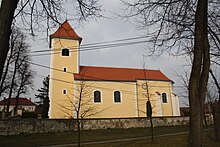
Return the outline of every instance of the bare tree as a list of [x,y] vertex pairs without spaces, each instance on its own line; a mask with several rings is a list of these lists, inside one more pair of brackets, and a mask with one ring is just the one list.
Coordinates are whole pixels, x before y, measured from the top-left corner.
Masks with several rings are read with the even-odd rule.
[[185,71],[185,70],[181,73],[179,73],[175,72],[180,82],[181,86],[181,87],[178,91],[179,96],[183,98],[184,100],[184,104],[187,106],[189,106],[189,101],[188,97],[189,98],[188,94],[189,90],[189,75],[190,75],[189,71]]
[[207,24],[208,18],[207,20],[208,12],[208,1],[206,0],[199,0],[197,6],[195,17],[195,31],[194,48],[193,53],[194,55],[192,67],[189,84],[189,89],[190,111],[190,145],[193,146],[202,146],[203,123],[204,109],[204,104],[206,95],[206,91],[209,73],[210,63],[210,52],[208,36],[208,22]]
[[[186,106],[189,106],[189,98],[188,100],[189,96],[189,83],[190,73],[186,71],[184,71],[184,72],[180,74],[176,73],[180,80],[182,87],[181,86],[181,91],[180,93],[183,98],[187,100],[184,102]],[[204,106],[203,111],[203,116],[204,124],[207,126],[208,125],[206,117],[206,109]],[[205,101],[204,103],[206,103]]]
[[9,43],[11,31],[11,27],[15,10],[17,6],[18,2],[18,0],[3,0],[1,1],[0,16],[0,45],[1,43],[0,50],[0,77],[2,77],[2,73],[3,71],[4,65],[7,55],[9,48]]
[[0,90],[0,96],[3,96],[4,93],[7,93],[7,91],[10,87],[10,80],[8,79],[11,79],[11,76],[9,76],[10,70],[10,68],[9,70],[11,64],[12,64],[14,60],[13,59],[15,55],[14,56],[14,51],[15,37],[14,39],[12,34],[11,36],[10,43],[10,52],[8,53],[7,60],[5,64],[3,72],[2,77],[0,80],[1,81]]
[[15,82],[16,84],[15,94],[16,102],[14,110],[14,114],[17,114],[18,103],[20,95],[27,93],[30,89],[31,88],[32,90],[33,85],[33,81],[32,81],[33,79],[34,71],[30,68],[29,59],[26,57],[22,62],[18,69],[16,80]]
[[86,118],[98,115],[99,114],[105,110],[101,109],[100,111],[96,104],[95,106],[93,103],[94,97],[93,99],[92,90],[93,85],[83,80],[81,81],[75,81],[74,86],[74,93],[69,96],[67,94],[67,102],[70,104],[66,105],[61,105],[61,106],[63,109],[63,113],[67,114],[70,117],[68,118],[75,119],[76,121],[77,130],[78,136],[78,146],[80,146],[81,131],[82,123],[83,119]]
[[217,86],[218,94],[218,98],[216,98],[213,104],[216,105],[212,107],[213,109],[214,122],[215,134],[215,140],[219,142],[220,142],[220,127],[219,129],[220,123],[220,87],[219,82],[218,82],[216,77],[212,71],[211,69],[210,72],[210,73],[214,81],[216,88]]
[[[1,86],[4,87],[0,89],[9,90],[7,91],[6,91],[8,99],[7,103],[6,116],[8,116],[10,103],[11,96],[15,96],[17,101],[14,112],[16,113],[18,103],[18,99],[20,95],[26,93],[32,86],[33,71],[32,71],[28,62],[30,60],[28,52],[28,46],[26,42],[25,43],[26,38],[25,36],[18,28],[14,29],[12,34],[11,36],[10,51],[4,72],[4,75],[1,81]],[[2,86],[6,85],[6,87]],[[7,85],[9,83],[10,83],[8,86]]]
[[145,95],[147,99],[146,106],[146,110],[147,118],[149,118],[151,126],[151,143],[155,142],[154,141],[154,133],[153,128],[152,113],[152,108],[150,94],[150,87],[149,83],[147,79],[146,66],[145,59],[144,61],[145,57],[143,54],[143,69],[145,80],[144,78],[145,82],[144,80],[144,86],[142,87],[145,91],[146,89],[146,94],[143,95]]
[[[68,19],[68,12],[64,10],[70,10],[76,13],[69,15],[69,16],[73,15],[80,20],[87,20],[88,18],[92,18],[96,16],[100,17],[102,15],[99,15],[101,5],[98,5],[97,0],[77,0],[73,1],[69,0],[2,0],[0,10],[0,45],[1,43],[0,50],[0,77],[2,77],[3,69],[9,48],[9,42],[11,31],[12,22],[17,25],[22,22],[22,26],[31,32],[32,36],[37,29],[43,29],[45,28],[48,32],[50,28],[57,24],[62,24],[58,22],[62,19]],[[65,9],[64,6],[69,6],[70,2],[73,7]]]
[[218,42],[215,44],[217,48],[219,44],[219,39],[217,33],[219,33],[218,29],[216,29],[216,22],[209,21],[208,25],[208,15],[209,19],[213,19],[219,23],[219,19],[215,16],[219,16],[219,9],[208,9],[208,6],[213,7],[212,8],[220,5],[220,2],[215,0],[209,0],[209,4],[207,0],[184,0],[180,1],[162,0],[137,0],[132,4],[124,1],[124,3],[127,7],[126,10],[128,13],[125,18],[135,17],[137,18],[136,22],[138,22],[142,28],[148,28],[148,34],[151,38],[154,45],[151,51],[151,54],[156,53],[163,53],[163,51],[168,51],[172,54],[192,54],[193,56],[192,68],[189,83],[190,114],[190,131],[189,142],[190,146],[196,146],[194,147],[202,146],[203,114],[204,103],[206,94],[206,90],[208,78],[208,74],[210,65],[210,51],[209,47],[208,33],[212,35],[209,39],[213,39],[213,42]]

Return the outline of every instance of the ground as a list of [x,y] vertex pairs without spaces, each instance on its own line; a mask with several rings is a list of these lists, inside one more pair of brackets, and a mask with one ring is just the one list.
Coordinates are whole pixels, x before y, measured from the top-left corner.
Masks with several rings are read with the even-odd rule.
[[[184,126],[180,127],[160,127],[154,128],[155,140],[153,143],[151,143],[150,128],[142,128],[120,129],[94,130],[90,131],[81,131],[82,136],[81,138],[82,146],[91,147],[100,147],[104,146],[115,147],[122,146],[127,147],[149,147],[187,147],[188,143],[188,126]],[[0,146],[3,147],[19,147],[17,146],[23,147],[52,146],[56,145],[57,146],[68,147],[77,146],[76,144],[77,136],[76,132],[66,132],[64,133],[58,133],[36,134],[24,134],[12,136],[0,136]],[[207,127],[204,132],[203,147],[220,147],[220,143],[214,143],[214,131],[212,127]]]

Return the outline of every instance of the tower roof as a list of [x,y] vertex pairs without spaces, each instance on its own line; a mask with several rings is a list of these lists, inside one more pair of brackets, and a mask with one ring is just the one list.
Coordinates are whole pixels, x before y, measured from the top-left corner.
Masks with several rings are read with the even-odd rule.
[[51,39],[55,38],[68,39],[79,40],[80,44],[82,39],[78,34],[77,34],[68,22],[67,19],[57,30],[56,32],[50,35],[50,41],[51,43]]

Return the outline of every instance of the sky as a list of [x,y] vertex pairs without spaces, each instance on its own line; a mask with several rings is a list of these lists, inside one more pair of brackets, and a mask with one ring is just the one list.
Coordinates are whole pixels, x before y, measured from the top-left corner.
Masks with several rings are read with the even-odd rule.
[[[129,38],[137,37],[145,35],[145,31],[138,29],[137,25],[131,21],[127,21],[116,18],[116,14],[123,14],[122,5],[119,0],[101,0],[102,8],[104,11],[102,13],[104,17],[96,20],[91,20],[88,22],[84,22],[83,25],[78,25],[75,21],[70,21],[70,23],[77,33],[77,34],[83,38],[82,44],[81,45],[85,44],[101,42],[110,41]],[[143,43],[136,45],[124,46],[112,48],[97,50],[82,52],[80,54],[80,65],[95,66],[122,67],[129,68],[143,68],[143,55],[147,53],[152,44],[148,43]],[[182,86],[177,73],[180,74],[186,69],[188,70],[190,68],[185,68],[187,64],[185,57],[180,57],[170,56],[166,53],[158,57],[144,57],[145,64],[145,68],[150,69],[158,69],[162,71],[165,75],[174,81],[175,93],[179,94],[179,91],[182,91],[180,87]],[[37,94],[36,90],[42,86],[42,82],[44,78],[49,74],[49,69],[31,65],[36,72],[34,80],[34,90],[30,92],[28,96],[34,100],[34,94]],[[48,43],[43,35],[39,34],[34,38],[30,38],[29,41],[31,45],[31,51],[38,51],[42,50],[49,49]],[[32,56],[32,62],[48,66],[50,65],[50,55],[45,55],[43,56]],[[185,105],[185,98],[180,97],[180,105]],[[49,32],[53,34],[53,31]]]

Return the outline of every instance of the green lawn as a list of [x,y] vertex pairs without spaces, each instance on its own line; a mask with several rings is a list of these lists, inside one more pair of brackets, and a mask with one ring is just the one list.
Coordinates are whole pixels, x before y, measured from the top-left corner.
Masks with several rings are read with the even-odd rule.
[[[94,144],[90,145],[86,144],[81,146],[95,147],[107,146],[114,147],[121,146],[128,147],[126,146],[132,147],[130,146],[137,147],[145,146],[156,147],[186,147],[188,143],[188,134],[182,134],[167,136],[161,136],[159,135],[188,131],[187,125],[182,127],[160,127],[154,128],[154,132],[155,136],[155,142],[151,143],[151,138],[146,138],[128,141],[119,141],[114,143],[110,143]],[[65,133],[58,133],[36,134],[23,134],[15,136],[0,136],[0,147],[30,147],[55,145],[72,144],[76,143],[77,136],[77,132],[67,132]],[[118,139],[120,140],[123,139],[142,137],[150,136],[150,128],[134,128],[130,129],[110,129],[104,130],[82,131],[81,134],[81,143],[87,142],[102,141]],[[205,131],[204,134],[203,145],[209,147],[220,147],[220,143],[216,143],[212,140],[214,140],[214,133],[213,129]]]

